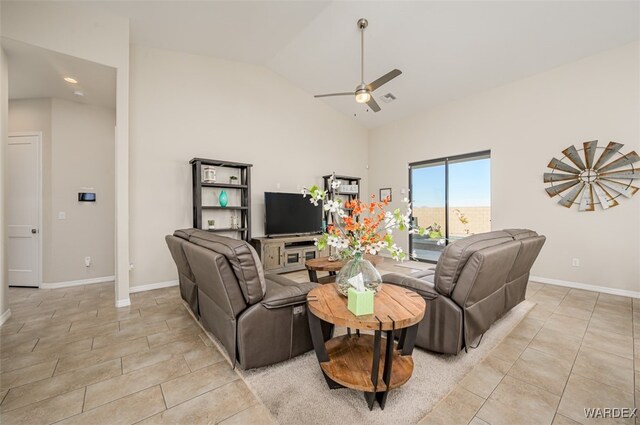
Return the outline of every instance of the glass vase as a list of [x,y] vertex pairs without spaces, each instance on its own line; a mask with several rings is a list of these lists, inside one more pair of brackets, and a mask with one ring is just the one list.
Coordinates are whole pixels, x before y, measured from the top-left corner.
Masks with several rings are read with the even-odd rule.
[[228,203],[228,198],[227,194],[224,190],[220,192],[219,199],[219,203],[221,207],[226,207]]
[[336,280],[336,285],[338,290],[342,295],[347,296],[348,294],[348,290],[351,286],[349,279],[361,273],[363,278],[365,288],[372,290],[376,293],[380,290],[382,283],[381,275],[380,274],[372,263],[363,257],[362,253],[357,253],[354,258],[353,258],[346,263],[338,273]]

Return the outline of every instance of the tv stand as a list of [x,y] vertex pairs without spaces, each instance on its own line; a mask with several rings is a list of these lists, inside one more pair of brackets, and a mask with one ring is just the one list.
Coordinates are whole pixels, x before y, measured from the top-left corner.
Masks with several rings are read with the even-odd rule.
[[305,269],[305,261],[312,259],[319,258],[320,253],[315,245],[315,240],[320,235],[305,235],[303,236],[271,237],[259,237],[253,238],[251,242],[260,257],[265,273],[283,273],[301,270]]

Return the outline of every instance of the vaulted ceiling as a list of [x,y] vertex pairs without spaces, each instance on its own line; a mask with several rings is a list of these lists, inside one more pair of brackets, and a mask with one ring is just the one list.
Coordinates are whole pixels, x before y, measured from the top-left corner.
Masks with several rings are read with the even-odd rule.
[[361,16],[370,20],[365,35],[365,80],[370,81],[396,67],[404,73],[375,93],[376,99],[391,91],[398,99],[388,104],[379,101],[383,110],[375,114],[348,97],[318,99],[367,127],[375,127],[425,109],[556,67],[599,52],[638,40],[640,28],[640,3],[611,1],[515,1],[338,1],[334,2],[212,1],[136,1],[94,2],[93,6],[131,19],[131,43],[251,63],[268,67],[312,95],[321,93],[351,91],[359,82],[359,34],[355,23]]
[[[1,43],[8,57],[9,93],[9,99],[47,98],[52,97],[115,109],[116,105],[116,69],[111,67],[8,39],[2,38]],[[77,83],[73,84],[63,81],[64,76],[76,79]],[[83,94],[78,96],[74,92]]]

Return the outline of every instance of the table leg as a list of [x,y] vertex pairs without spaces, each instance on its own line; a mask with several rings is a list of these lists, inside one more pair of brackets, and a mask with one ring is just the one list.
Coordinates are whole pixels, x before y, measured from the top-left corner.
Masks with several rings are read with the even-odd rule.
[[318,279],[316,270],[308,269],[309,280],[312,282],[318,283]]
[[393,361],[394,347],[394,331],[386,331],[386,340],[385,361],[383,373],[383,381],[386,385],[386,389],[384,392],[380,392],[376,393],[376,398],[382,410],[384,410],[385,405],[391,379],[392,365]]
[[374,403],[376,399],[376,390],[378,381],[379,369],[380,358],[381,344],[381,331],[375,331],[374,336],[374,351],[372,361],[372,365],[371,380],[373,384],[374,388],[374,392],[365,392],[365,400],[367,401],[369,409],[372,410]]
[[[310,332],[315,352],[319,363],[328,362],[329,358],[326,348],[322,328],[321,320],[317,317],[308,309],[307,310]],[[327,376],[323,370],[323,374],[330,389],[343,388],[343,386],[337,383]]]
[[418,323],[410,327],[406,328],[405,327],[402,331],[398,345],[398,348],[403,356],[411,355],[415,346],[415,342],[416,340],[419,323]]

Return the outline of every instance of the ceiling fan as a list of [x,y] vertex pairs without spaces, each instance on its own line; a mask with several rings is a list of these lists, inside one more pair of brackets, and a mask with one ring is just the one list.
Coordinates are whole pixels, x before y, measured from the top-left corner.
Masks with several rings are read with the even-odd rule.
[[373,97],[372,92],[396,77],[402,74],[401,70],[395,69],[368,84],[365,84],[364,79],[364,31],[368,25],[368,21],[364,18],[362,18],[357,21],[357,25],[361,33],[361,83],[357,85],[355,91],[351,92],[334,93],[330,94],[315,95],[316,98],[338,96],[354,96],[357,103],[366,104],[375,112],[381,111],[380,107]]

